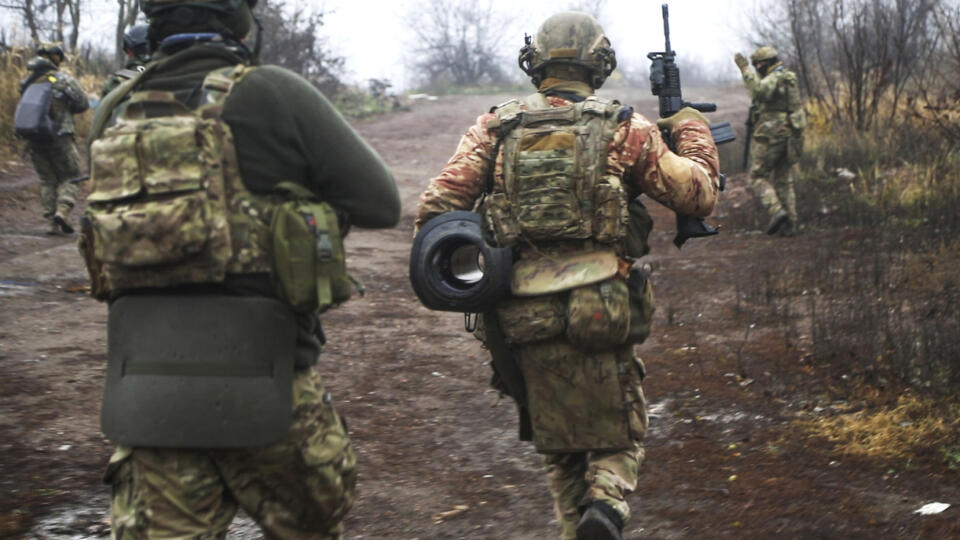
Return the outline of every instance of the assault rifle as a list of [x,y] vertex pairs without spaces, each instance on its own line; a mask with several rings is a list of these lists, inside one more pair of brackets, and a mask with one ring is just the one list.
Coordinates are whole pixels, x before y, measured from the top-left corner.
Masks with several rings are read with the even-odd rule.
[[81,183],[90,179],[90,174],[86,174],[69,180],[67,181],[72,184],[77,184]]
[[748,111],[747,119],[745,123],[746,131],[746,136],[743,159],[743,169],[748,171],[750,150],[752,138],[752,133],[754,126],[754,122],[755,112],[757,108],[755,104],[751,104]]
[[[694,102],[684,101],[682,97],[679,68],[676,62],[676,52],[671,49],[670,42],[668,4],[662,4],[662,13],[665,42],[665,50],[661,52],[651,52],[646,55],[652,61],[650,71],[651,92],[659,98],[659,118],[668,118],[684,107],[690,107],[701,112],[713,112],[717,110],[716,103]],[[701,218],[678,214],[676,217],[677,233],[673,241],[679,250],[687,239],[715,235],[719,231],[709,225]],[[711,124],[710,129],[715,143],[719,145],[736,139],[729,122]],[[676,150],[669,132],[665,129],[660,131],[671,150]],[[720,191],[725,187],[725,174],[720,174]]]

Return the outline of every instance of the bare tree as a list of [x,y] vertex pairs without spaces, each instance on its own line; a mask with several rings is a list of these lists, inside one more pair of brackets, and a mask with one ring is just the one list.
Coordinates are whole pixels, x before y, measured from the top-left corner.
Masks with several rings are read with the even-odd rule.
[[137,0],[117,0],[118,7],[116,27],[115,28],[115,46],[116,56],[118,60],[122,59],[124,55],[123,46],[123,37],[125,30],[135,22],[138,14],[138,4]]
[[590,15],[602,23],[605,23],[605,15],[607,3],[607,0],[575,0],[570,3],[568,9],[572,11],[576,11],[588,14]]
[[40,9],[33,0],[3,0],[0,4],[0,8],[8,9],[19,13],[24,24],[28,30],[31,38],[35,43],[40,41],[40,23],[38,16]]
[[272,1],[268,3],[261,3],[256,12],[263,25],[263,44],[261,57],[264,62],[280,65],[299,74],[308,80],[329,96],[337,94],[341,89],[340,75],[345,59],[332,53],[325,39],[320,37],[325,15],[324,11],[313,11],[296,1],[291,9],[283,1]]
[[429,0],[417,6],[408,16],[409,27],[413,29],[418,44],[414,49],[412,68],[428,85],[441,86],[449,84],[462,87],[490,82],[497,83],[506,79],[502,61],[501,48],[509,26],[507,18],[500,15],[495,11],[490,1],[483,2],[464,0]]
[[847,121],[860,130],[867,130],[878,122],[892,122],[905,91],[937,45],[938,34],[933,27],[933,15],[942,0],[789,0],[783,3],[772,2],[754,18],[754,44],[771,44],[781,52],[781,56],[796,67],[804,92],[838,118]]

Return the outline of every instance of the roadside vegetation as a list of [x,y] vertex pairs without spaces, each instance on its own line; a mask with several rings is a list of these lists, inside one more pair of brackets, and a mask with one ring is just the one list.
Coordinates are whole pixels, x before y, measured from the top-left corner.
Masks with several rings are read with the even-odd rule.
[[[849,404],[800,425],[808,434],[834,441],[840,451],[890,460],[922,460],[956,469],[960,466],[960,352],[960,213],[960,40],[960,3],[949,1],[790,0],[757,16],[755,42],[773,44],[798,75],[805,93],[809,124],[796,182],[799,215],[806,235],[815,235],[819,242],[812,257],[783,257],[752,265],[738,278],[739,306],[763,324],[778,328],[792,356],[786,361],[810,374],[806,391],[820,392],[824,401]],[[756,228],[750,216],[738,225]]]

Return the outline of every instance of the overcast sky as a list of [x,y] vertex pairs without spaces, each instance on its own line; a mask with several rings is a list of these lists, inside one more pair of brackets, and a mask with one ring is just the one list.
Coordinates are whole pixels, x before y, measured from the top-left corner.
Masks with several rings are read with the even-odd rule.
[[[391,79],[399,88],[411,82],[404,68],[406,57],[413,45],[405,21],[418,2],[414,0],[404,0],[387,3],[343,0],[328,0],[321,5],[329,11],[326,29],[332,48],[348,59],[349,76],[360,82],[372,77]],[[747,28],[747,16],[756,0],[674,0],[670,2],[671,47],[677,51],[681,68],[685,59],[701,62],[737,73],[731,56],[738,50],[747,50],[742,35]],[[647,64],[646,52],[663,50],[661,0],[608,0],[601,21],[622,65]],[[573,2],[553,0],[491,0],[495,9],[512,14],[515,27],[507,38],[507,55],[512,62],[523,43],[523,32],[534,34],[542,21],[554,12],[564,9]]]
[[[388,78],[399,90],[408,87],[413,81],[405,69],[411,48],[415,46],[406,22],[422,0],[396,0],[391,2],[364,0],[299,0],[303,4],[327,12],[324,32],[332,51],[346,58],[347,79],[363,84],[369,78]],[[732,58],[733,52],[747,49],[743,36],[748,27],[747,15],[760,0],[672,0],[670,6],[671,41],[681,66],[692,61],[736,73]],[[663,50],[661,0],[608,0],[601,21],[617,53],[621,65],[633,71],[647,63],[646,52]],[[510,14],[511,24],[506,40],[505,55],[511,64],[522,44],[524,32],[533,34],[544,19],[554,12],[567,8],[574,1],[556,0],[474,0],[478,2],[490,1],[497,11]],[[81,25],[81,40],[110,46],[116,18],[115,0],[86,0],[87,10]],[[0,9],[0,23],[7,32],[17,32],[19,22],[12,12]],[[298,0],[286,0],[288,4],[296,4]]]

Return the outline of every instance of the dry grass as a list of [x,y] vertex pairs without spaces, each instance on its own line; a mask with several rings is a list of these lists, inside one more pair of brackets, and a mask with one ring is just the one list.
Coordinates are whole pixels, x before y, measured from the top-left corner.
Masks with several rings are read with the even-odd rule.
[[798,421],[798,426],[809,435],[825,438],[836,443],[839,450],[846,454],[888,460],[914,459],[924,455],[939,454],[952,466],[960,465],[956,460],[960,447],[960,400],[944,401],[907,393],[902,395],[894,406],[856,412],[829,417]]

